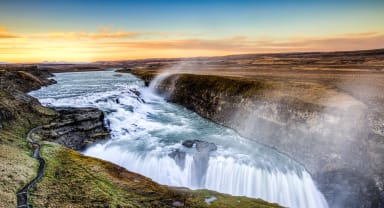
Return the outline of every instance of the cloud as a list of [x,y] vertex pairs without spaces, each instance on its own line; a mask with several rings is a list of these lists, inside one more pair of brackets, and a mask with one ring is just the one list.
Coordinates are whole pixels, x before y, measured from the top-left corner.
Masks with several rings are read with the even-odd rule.
[[370,32],[372,33],[354,34],[334,37],[314,38],[290,39],[281,41],[279,40],[271,40],[253,39],[242,36],[237,36],[219,39],[191,39],[169,40],[133,41],[110,41],[95,43],[95,47],[133,48],[142,49],[161,50],[168,49],[195,50],[217,50],[226,51],[229,53],[234,52],[255,53],[262,52],[311,51],[353,50],[362,49],[380,48],[384,48],[384,35],[378,33]]
[[[271,37],[258,37],[236,36],[221,38],[203,38],[203,35],[196,35],[195,38],[187,38],[192,36],[160,32],[113,31],[109,28],[102,28],[95,32],[67,32],[47,33],[23,35],[13,35],[4,28],[0,28],[0,37],[7,37],[5,38],[0,38],[0,53],[4,61],[13,62],[23,62],[23,60],[45,60],[60,57],[69,61],[86,61],[109,60],[117,60],[143,58],[158,58],[204,56],[215,56],[248,53],[270,53],[293,52],[326,51],[351,50],[356,50],[380,48],[384,48],[384,34],[377,32],[370,32],[347,34],[329,37],[285,37],[285,39],[275,39]],[[52,39],[47,41],[48,37]]]
[[297,41],[290,44],[295,45],[301,45],[307,48],[315,50],[319,50],[323,51],[326,50],[330,51],[335,50],[358,50],[365,49],[384,48],[384,34],[379,33],[375,32],[369,32],[365,33],[359,33],[342,35],[333,37],[317,38],[308,38],[301,41]]
[[85,39],[83,38],[90,39],[95,39],[114,38],[129,38],[136,37],[140,35],[140,33],[136,32],[132,32],[120,31],[118,32],[104,32],[100,33],[80,32],[70,32],[62,33],[64,32],[50,33],[37,35],[37,37],[57,38],[70,39]]
[[115,31],[110,27],[103,26],[99,28],[97,32],[55,32],[35,34],[30,35],[29,37],[34,38],[41,38],[64,39],[89,39],[93,40],[104,39],[133,39],[137,38],[160,37],[169,37],[173,35],[179,35],[175,33],[175,34],[163,32],[145,32],[127,31],[123,30]]
[[20,38],[21,36],[14,34],[8,32],[6,28],[0,26],[0,39],[16,38]]

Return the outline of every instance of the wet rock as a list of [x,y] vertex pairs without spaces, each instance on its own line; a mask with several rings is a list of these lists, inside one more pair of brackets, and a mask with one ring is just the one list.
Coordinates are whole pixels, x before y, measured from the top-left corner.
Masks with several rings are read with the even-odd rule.
[[55,109],[59,114],[59,116],[43,127],[38,133],[43,139],[61,144],[72,149],[78,150],[82,149],[87,145],[99,140],[104,139],[109,137],[109,133],[108,129],[104,125],[104,116],[102,111],[98,109],[94,108],[57,108]]
[[185,161],[186,153],[178,149],[175,150],[168,154],[171,158],[173,158],[178,166],[182,169],[184,169],[185,165]]
[[195,140],[196,147],[197,151],[202,152],[209,152],[217,150],[217,146],[213,143],[210,143],[205,141]]
[[195,142],[194,140],[186,140],[182,142],[182,145],[188,148],[192,148],[192,147]]
[[196,148],[198,152],[209,152],[217,150],[217,146],[213,143],[208,142],[199,140],[186,140],[182,142],[182,145],[188,148],[192,148],[195,143],[196,147]]
[[142,94],[136,89],[130,89],[129,91],[136,95],[138,97]]

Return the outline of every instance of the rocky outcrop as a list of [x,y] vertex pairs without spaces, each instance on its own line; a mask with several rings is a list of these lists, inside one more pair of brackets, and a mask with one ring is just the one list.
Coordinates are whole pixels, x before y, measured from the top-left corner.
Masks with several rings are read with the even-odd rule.
[[[201,75],[181,74],[172,74],[157,84],[156,89],[170,101],[184,106],[211,120],[234,129],[242,135],[276,149],[301,163],[312,175],[327,199],[331,207],[377,207],[384,206],[383,190],[384,160],[384,138],[382,134],[383,128],[378,112],[373,111],[362,103],[354,100],[341,92],[335,92],[343,99],[335,102],[339,105],[325,104],[318,102],[311,102],[286,89],[292,89],[294,85],[300,85],[300,90],[307,90],[312,87],[318,91],[319,87],[303,83],[284,83],[271,81]],[[144,76],[145,72],[141,71],[137,73],[133,71],[135,75],[148,79],[152,74]],[[331,96],[328,100],[335,99]]]
[[55,79],[50,79],[54,75],[49,72],[45,70],[40,70],[36,67],[29,67],[27,68],[20,68],[20,70],[16,69],[10,70],[0,70],[0,88],[9,91],[13,90],[17,90],[23,92],[27,92],[38,89],[43,86],[45,86],[56,83]]
[[98,140],[105,139],[109,137],[109,133],[108,129],[104,125],[104,115],[102,111],[98,109],[94,108],[71,108],[67,107],[65,108],[55,108],[59,115],[59,116],[52,120],[49,124],[42,126],[41,130],[37,133],[45,140],[55,142],[67,147],[77,150],[81,150],[89,144],[91,144]]
[[108,138],[108,131],[103,124],[103,112],[97,109],[91,108],[65,108],[49,109],[42,106],[37,100],[25,93],[32,90],[36,90],[41,87],[56,83],[54,79],[49,79],[54,75],[44,70],[40,70],[36,67],[31,66],[24,68],[14,68],[11,70],[0,70],[0,92],[1,96],[0,101],[0,129],[7,123],[18,117],[23,117],[22,112],[30,112],[40,114],[48,114],[54,118],[50,124],[44,126],[40,132],[41,136],[46,140],[56,142],[70,148],[78,150],[84,147],[88,144],[100,139]]
[[[33,115],[41,115],[50,116],[55,114],[53,111],[40,105],[39,101],[25,93],[34,90],[39,89],[40,87],[48,85],[55,82],[54,80],[46,79],[53,75],[47,72],[37,71],[30,72],[26,71],[15,70],[11,71],[7,70],[0,70],[0,129],[4,128],[6,125],[19,118],[23,118],[30,124],[34,123],[25,112],[29,112]],[[31,68],[26,68],[29,70]]]
[[208,153],[217,150],[217,146],[213,143],[208,142],[199,140],[186,140],[182,142],[182,145],[188,148],[192,148],[194,144],[198,152]]

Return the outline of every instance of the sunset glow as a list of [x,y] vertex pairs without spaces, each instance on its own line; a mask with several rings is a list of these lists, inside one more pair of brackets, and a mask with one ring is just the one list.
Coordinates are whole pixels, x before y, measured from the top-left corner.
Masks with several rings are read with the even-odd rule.
[[321,1],[321,3],[309,3],[305,1],[296,1],[289,4],[282,1],[260,1],[256,3],[252,1],[195,1],[191,2],[169,1],[165,2],[155,1],[104,1],[64,1],[60,3],[49,1],[8,1],[0,3],[0,62],[80,61],[121,60],[144,58],[210,56],[246,53],[266,53],[371,49],[384,47],[383,1],[337,1]]

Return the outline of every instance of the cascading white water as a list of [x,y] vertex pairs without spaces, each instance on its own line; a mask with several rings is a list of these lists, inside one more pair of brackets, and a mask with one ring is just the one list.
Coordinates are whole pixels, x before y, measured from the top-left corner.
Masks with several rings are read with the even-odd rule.
[[[91,146],[85,150],[84,154],[104,159],[113,162],[130,170],[144,175],[162,184],[195,188],[205,188],[231,194],[260,198],[289,207],[327,207],[327,203],[322,195],[317,189],[309,174],[297,163],[273,150],[248,140],[244,139],[231,130],[215,124],[200,117],[196,114],[181,107],[167,102],[144,87],[142,81],[129,74],[118,76],[113,71],[103,72],[66,73],[56,75],[57,84],[42,89],[31,93],[44,104],[58,106],[95,106],[106,112],[106,116],[112,135],[111,139]],[[196,145],[190,148],[182,145],[182,141],[195,139],[213,143],[217,146],[217,150],[206,152],[197,150]]]

